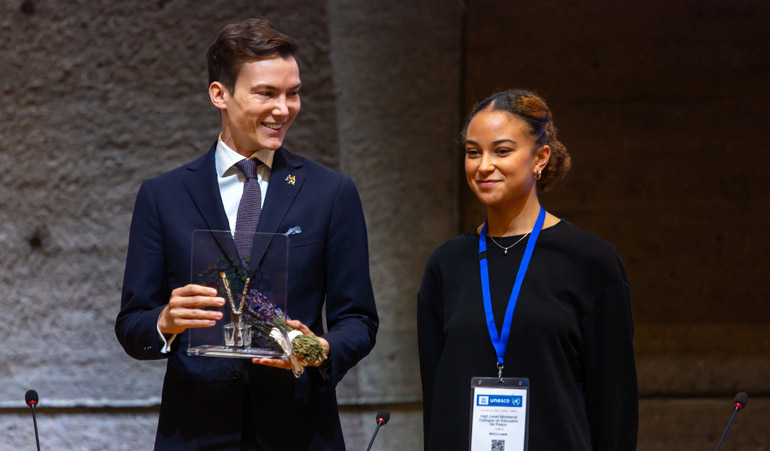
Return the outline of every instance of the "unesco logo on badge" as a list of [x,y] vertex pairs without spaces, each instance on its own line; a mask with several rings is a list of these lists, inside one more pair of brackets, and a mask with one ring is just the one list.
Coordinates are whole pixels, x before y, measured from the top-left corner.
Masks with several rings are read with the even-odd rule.
[[477,406],[490,406],[513,407],[521,407],[523,401],[522,396],[489,395],[477,395]]

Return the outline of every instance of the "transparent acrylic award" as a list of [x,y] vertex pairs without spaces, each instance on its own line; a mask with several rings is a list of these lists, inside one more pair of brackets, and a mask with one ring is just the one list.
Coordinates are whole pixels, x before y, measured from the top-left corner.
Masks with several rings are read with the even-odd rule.
[[281,234],[254,233],[250,259],[239,258],[231,232],[227,231],[195,230],[192,238],[191,283],[217,288],[219,297],[226,299],[223,307],[207,309],[223,311],[223,318],[210,327],[189,329],[188,354],[201,356],[243,358],[263,357],[284,358],[292,352],[283,348],[291,342],[285,332],[288,249],[288,236]]

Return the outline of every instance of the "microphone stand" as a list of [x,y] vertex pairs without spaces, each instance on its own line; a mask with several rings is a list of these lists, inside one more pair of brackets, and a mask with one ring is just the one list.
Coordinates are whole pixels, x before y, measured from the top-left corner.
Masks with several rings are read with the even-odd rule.
[[36,404],[33,400],[30,404],[30,406],[32,411],[34,428],[35,432],[35,435],[37,450],[40,451],[39,437],[38,433],[38,429],[36,421],[35,404]]
[[371,448],[376,436],[378,431],[382,424],[380,420],[379,421],[378,419],[376,428],[374,432],[367,448],[366,451],[370,451]]
[[722,436],[721,439],[716,448],[716,451],[720,451],[719,450],[724,441],[733,422],[739,410],[740,412],[741,408],[740,404],[736,404],[732,415]]

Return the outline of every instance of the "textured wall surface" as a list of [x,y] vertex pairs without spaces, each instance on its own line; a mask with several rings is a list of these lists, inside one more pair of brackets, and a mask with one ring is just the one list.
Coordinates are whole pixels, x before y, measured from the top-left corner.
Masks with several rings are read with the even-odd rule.
[[462,2],[445,0],[441,9],[433,10],[434,2],[416,2],[408,7],[382,3],[336,0],[330,6],[331,51],[337,106],[342,170],[353,175],[360,190],[370,233],[371,265],[382,325],[373,355],[378,365],[362,365],[354,370],[360,377],[346,377],[345,386],[354,380],[358,382],[354,391],[341,393],[341,399],[356,402],[373,399],[382,402],[413,402],[421,400],[416,339],[416,295],[427,255],[438,243],[454,235],[458,219],[456,201],[458,183],[454,176],[456,145],[452,139],[459,120],[460,48]]
[[[148,450],[152,448],[153,438],[147,431],[154,431],[157,420],[157,411],[97,411],[89,413],[82,411],[51,411],[42,406],[38,414],[41,448],[50,450],[127,451]],[[640,425],[639,450],[682,451],[698,451],[714,448],[718,442],[731,412],[730,406],[722,400],[672,399],[652,398],[640,400],[640,415],[643,420]],[[739,413],[722,448],[725,451],[743,450],[766,451],[770,442],[770,431],[767,427],[767,419],[770,415],[770,402],[766,399],[752,399],[746,411]],[[372,450],[415,451],[422,449],[422,435],[412,433],[421,423],[419,405],[406,405],[391,406],[391,421],[379,430]],[[374,420],[377,409],[358,406],[342,406],[341,419],[348,450],[365,450],[375,427]],[[15,412],[0,416],[2,436],[0,440],[0,450],[32,450],[36,446],[29,412]],[[676,434],[669,433],[675,427]]]
[[384,7],[352,1],[235,1],[193,2],[178,0],[134,1],[89,0],[68,2],[20,0],[0,3],[0,87],[2,91],[0,131],[0,196],[1,302],[6,318],[0,325],[0,449],[28,449],[32,444],[29,414],[22,404],[25,390],[35,388],[41,395],[39,414],[42,447],[49,449],[150,449],[153,441],[164,362],[138,362],[125,355],[114,337],[113,326],[118,307],[129,224],[136,191],[142,181],[204,154],[219,132],[219,114],[208,102],[204,52],[222,25],[262,14],[300,42],[303,109],[285,141],[288,148],[350,175],[359,187],[369,227],[373,284],[382,320],[376,350],[345,378],[339,388],[346,439],[351,450],[365,447],[374,428],[374,413],[384,406],[394,411],[391,424],[379,434],[378,449],[417,449],[421,446],[420,393],[415,340],[415,295],[427,253],[438,243],[454,234],[458,220],[454,153],[460,96],[462,1],[442,2],[443,9],[433,11],[436,2],[399,2]]
[[[2,153],[2,226],[4,306],[9,318],[0,332],[3,345],[0,373],[6,383],[0,385],[0,401],[6,406],[28,387],[36,387],[51,405],[139,405],[157,400],[164,363],[135,362],[122,352],[112,330],[119,299],[128,228],[135,194],[141,181],[192,159],[206,151],[219,132],[218,113],[208,102],[204,52],[222,25],[271,10],[247,1],[228,3],[228,9],[212,4],[191,10],[182,2],[88,2],[40,3],[34,8],[3,3],[1,31],[4,51],[0,81],[3,90]],[[316,118],[334,110],[332,95],[323,94],[316,103],[313,92],[330,92],[330,70],[323,50],[309,46],[307,57],[325,68],[302,77],[309,88],[303,115]],[[309,156],[334,164],[336,149],[336,129],[333,124],[311,132],[299,125],[295,140],[287,144],[308,149]],[[324,22],[301,28],[300,40],[314,43],[328,41]],[[324,10],[310,1],[304,10],[314,7],[321,18]],[[286,28],[300,20],[288,14]]]

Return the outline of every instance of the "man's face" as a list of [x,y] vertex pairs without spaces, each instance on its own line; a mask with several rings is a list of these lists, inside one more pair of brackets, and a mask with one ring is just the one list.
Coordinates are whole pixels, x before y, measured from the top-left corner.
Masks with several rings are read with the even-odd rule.
[[276,150],[281,146],[287,130],[298,113],[301,105],[299,93],[301,85],[298,66],[293,57],[284,58],[277,56],[272,58],[245,62],[236,80],[233,94],[225,89],[222,95],[223,127],[222,138],[225,143],[243,155],[248,156],[258,149]]

